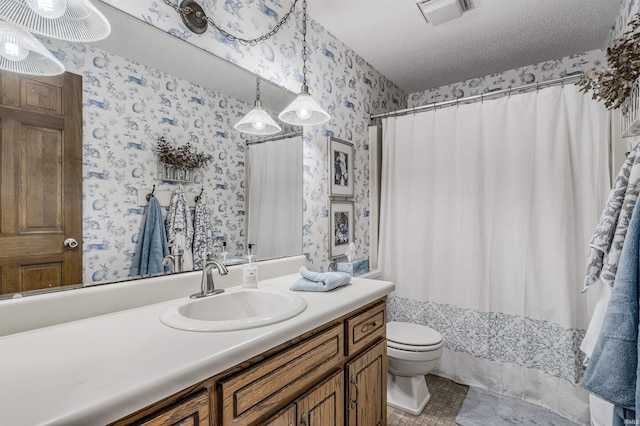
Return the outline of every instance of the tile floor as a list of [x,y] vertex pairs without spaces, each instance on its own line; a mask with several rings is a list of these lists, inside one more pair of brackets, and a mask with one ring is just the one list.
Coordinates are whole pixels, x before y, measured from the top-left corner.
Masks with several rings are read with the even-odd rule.
[[435,375],[427,375],[426,380],[432,396],[421,416],[414,416],[402,411],[389,406],[387,418],[389,426],[456,426],[455,419],[459,412],[466,395],[469,387]]

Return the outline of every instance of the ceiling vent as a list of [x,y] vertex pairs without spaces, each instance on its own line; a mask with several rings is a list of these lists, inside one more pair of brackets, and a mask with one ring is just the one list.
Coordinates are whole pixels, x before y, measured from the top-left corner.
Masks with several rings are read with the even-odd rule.
[[435,26],[444,23],[462,16],[463,12],[469,9],[466,0],[420,0],[416,3],[426,21]]

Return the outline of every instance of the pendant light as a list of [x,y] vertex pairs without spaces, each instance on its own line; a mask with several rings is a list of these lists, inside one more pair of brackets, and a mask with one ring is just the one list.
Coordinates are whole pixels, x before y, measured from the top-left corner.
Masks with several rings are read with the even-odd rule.
[[330,119],[329,114],[310,96],[306,80],[306,74],[307,46],[306,37],[307,25],[306,0],[303,0],[303,27],[302,31],[303,37],[303,82],[300,93],[297,98],[282,111],[279,115],[279,119],[286,123],[294,125],[314,125],[324,123]]
[[62,74],[65,70],[63,64],[55,58],[51,52],[30,33],[7,22],[0,20],[0,69],[12,72],[24,74],[48,76]]
[[235,129],[241,132],[259,135],[270,135],[280,132],[282,129],[261,106],[260,95],[260,80],[258,76],[256,79],[256,96],[255,107],[238,122],[234,126]]
[[36,34],[52,38],[76,42],[92,42],[104,39],[109,35],[111,29],[108,21],[104,15],[87,0],[1,0],[0,5],[0,19],[5,20]]

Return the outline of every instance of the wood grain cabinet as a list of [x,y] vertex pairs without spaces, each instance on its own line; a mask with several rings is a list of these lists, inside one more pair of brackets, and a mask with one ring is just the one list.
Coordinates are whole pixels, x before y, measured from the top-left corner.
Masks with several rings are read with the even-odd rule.
[[195,426],[386,426],[386,371],[387,367],[385,321],[386,296],[221,373],[115,423],[114,425]]
[[310,391],[306,393],[283,411],[264,423],[265,426],[344,426],[344,379],[343,370],[337,372],[332,376]]
[[345,370],[348,381],[347,390],[347,421],[344,425],[355,426],[377,426],[386,424],[386,367],[387,363],[386,352],[386,341],[381,340],[370,349],[347,364]]
[[205,390],[183,400],[176,404],[158,412],[137,423],[142,426],[207,426],[210,424],[209,413],[210,400],[208,392]]

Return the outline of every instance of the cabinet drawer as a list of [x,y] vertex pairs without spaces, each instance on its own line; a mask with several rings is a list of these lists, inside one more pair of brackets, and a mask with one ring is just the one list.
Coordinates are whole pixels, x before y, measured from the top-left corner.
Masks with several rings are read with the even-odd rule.
[[384,317],[386,303],[384,301],[346,320],[346,333],[347,337],[346,354],[351,355],[361,349],[365,348],[377,339],[386,336],[386,331]]
[[344,335],[342,323],[337,325],[291,348],[285,350],[251,367],[236,375],[222,381],[220,385],[222,404],[222,417],[224,425],[236,424],[241,425],[250,424],[282,408],[305,390],[312,386],[331,371],[339,367],[342,361]]

